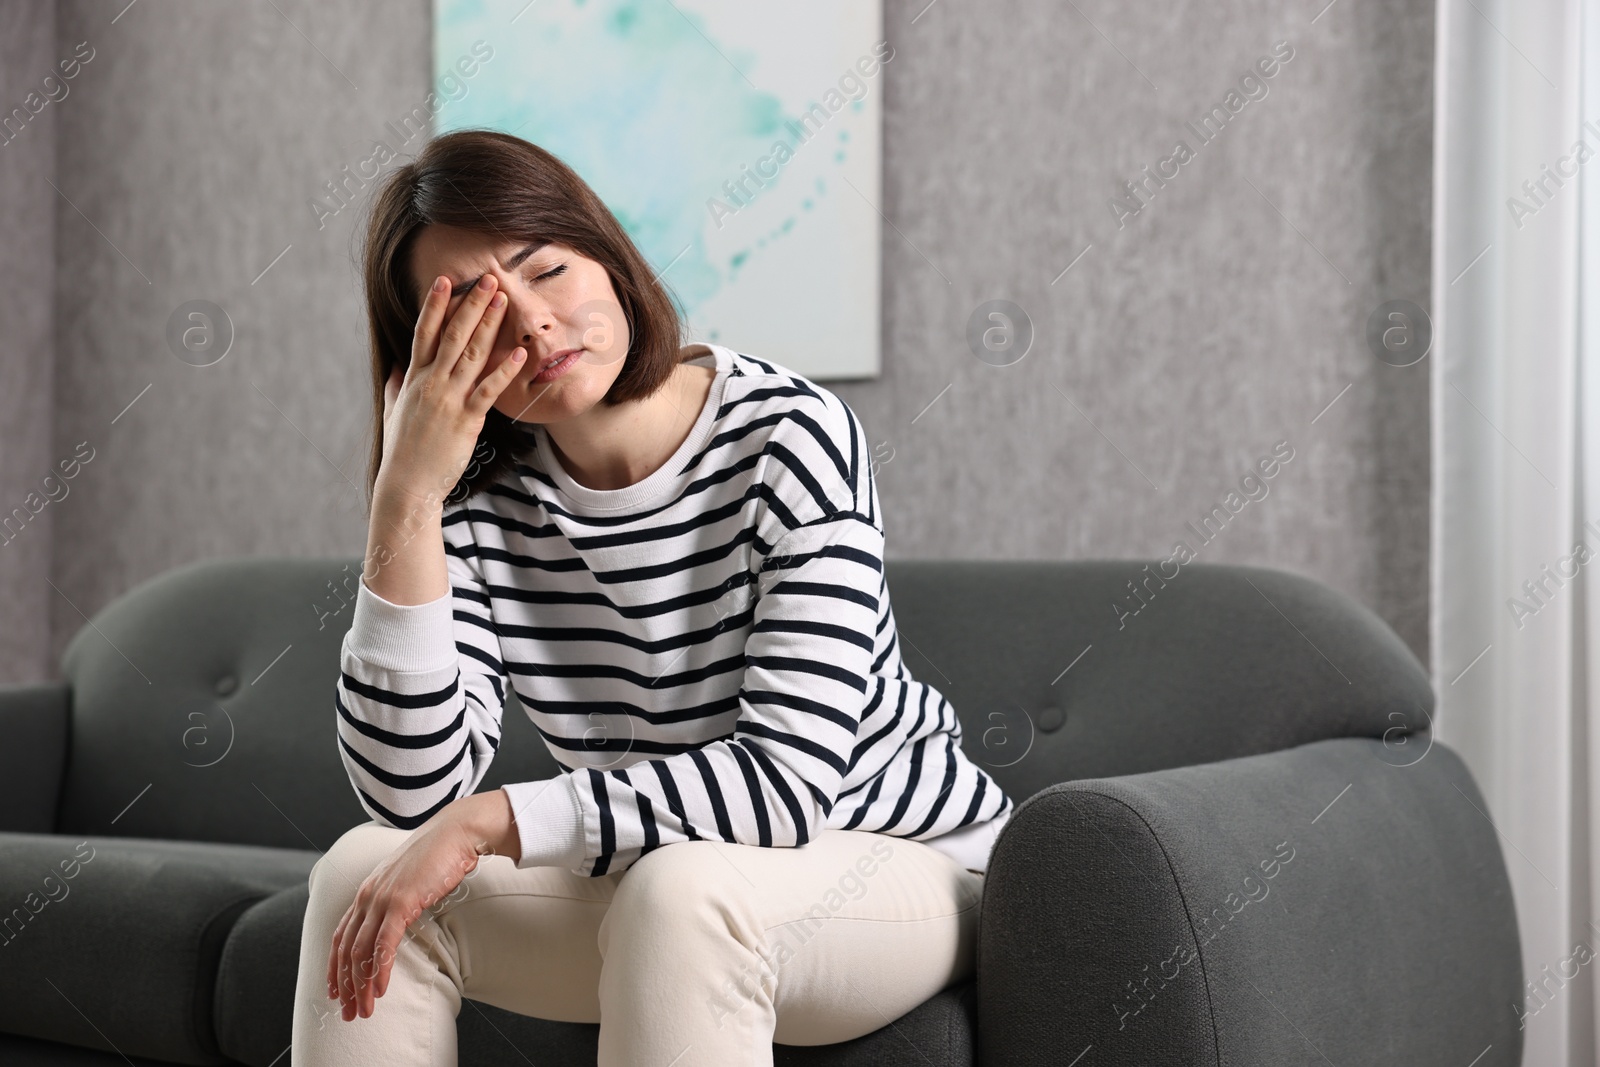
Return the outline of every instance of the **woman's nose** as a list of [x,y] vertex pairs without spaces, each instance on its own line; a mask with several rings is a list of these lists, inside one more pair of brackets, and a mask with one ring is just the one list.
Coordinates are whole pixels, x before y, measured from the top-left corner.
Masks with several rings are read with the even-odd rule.
[[518,344],[527,345],[540,335],[548,333],[554,324],[554,315],[544,302],[527,294],[520,294],[514,297],[508,293],[509,304],[506,315],[505,325]]

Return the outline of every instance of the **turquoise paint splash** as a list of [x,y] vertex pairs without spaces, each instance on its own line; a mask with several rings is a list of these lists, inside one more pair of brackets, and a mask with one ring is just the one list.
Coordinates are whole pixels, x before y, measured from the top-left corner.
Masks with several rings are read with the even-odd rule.
[[715,224],[706,208],[707,197],[728,198],[723,186],[780,140],[797,149],[780,98],[751,85],[742,72],[757,69],[756,55],[718,41],[703,19],[659,0],[573,0],[561,7],[546,1],[527,10],[509,27],[504,9],[487,10],[482,0],[436,0],[435,67],[450,66],[481,37],[496,49],[461,100],[447,103],[438,118],[438,132],[475,126],[507,130],[554,153],[591,184],[653,265],[669,268],[662,276],[690,314],[728,282],[753,253],[748,247],[720,265],[708,260],[702,234]]

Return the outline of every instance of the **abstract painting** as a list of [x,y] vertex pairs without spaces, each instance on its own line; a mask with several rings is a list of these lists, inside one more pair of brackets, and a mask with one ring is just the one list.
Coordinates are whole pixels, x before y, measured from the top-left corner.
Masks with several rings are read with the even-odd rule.
[[434,70],[439,96],[434,133],[463,128],[501,129],[540,145],[575,169],[615,214],[685,312],[691,339],[715,342],[821,380],[872,378],[880,371],[881,100],[892,48],[883,38],[881,0],[435,0]]

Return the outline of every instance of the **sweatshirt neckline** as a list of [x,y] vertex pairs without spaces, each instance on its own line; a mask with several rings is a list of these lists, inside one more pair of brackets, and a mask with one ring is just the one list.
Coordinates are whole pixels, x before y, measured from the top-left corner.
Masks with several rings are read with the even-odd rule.
[[720,345],[701,342],[691,346],[706,350],[680,362],[714,368],[715,375],[704,404],[687,436],[670,457],[647,477],[629,486],[608,490],[590,488],[575,481],[556,457],[544,424],[534,424],[535,444],[541,467],[560,494],[582,511],[599,512],[623,510],[647,505],[665,497],[686,481],[685,468],[692,457],[699,453],[711,436],[732,367],[730,350]]

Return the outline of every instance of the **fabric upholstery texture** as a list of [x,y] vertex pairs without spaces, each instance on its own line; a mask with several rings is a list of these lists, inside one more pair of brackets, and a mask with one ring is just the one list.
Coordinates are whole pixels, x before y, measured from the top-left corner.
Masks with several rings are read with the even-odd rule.
[[0,1000],[0,1032],[105,1047],[98,1034],[128,1052],[176,1063],[220,1063],[213,998],[223,946],[232,928],[249,909],[278,890],[305,881],[317,855],[311,851],[149,839],[0,833],[0,899],[19,905],[27,924],[6,927],[3,948],[5,985]]
[[1282,752],[1114,779],[1081,780],[1052,786],[1024,802],[993,854],[979,941],[980,1023],[987,1063],[1055,1064],[1093,1045],[1097,1064],[1277,1064],[1474,1062],[1514,1067],[1520,1060],[1518,945],[1511,890],[1482,798],[1456,753],[1423,737],[1401,748],[1368,737],[1320,741]]

